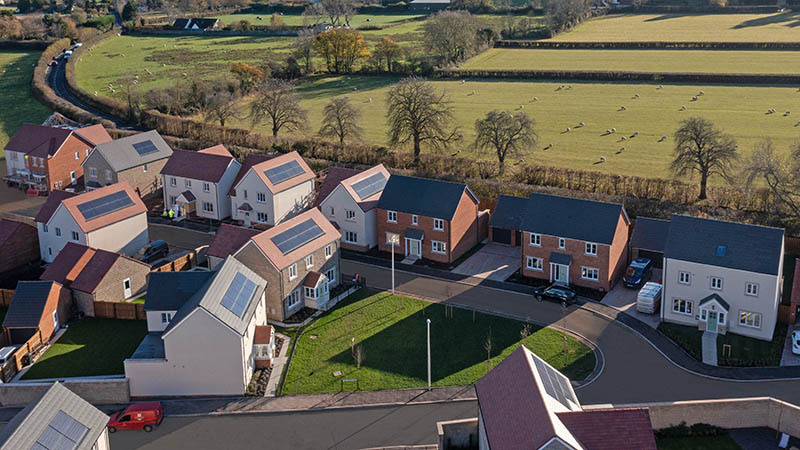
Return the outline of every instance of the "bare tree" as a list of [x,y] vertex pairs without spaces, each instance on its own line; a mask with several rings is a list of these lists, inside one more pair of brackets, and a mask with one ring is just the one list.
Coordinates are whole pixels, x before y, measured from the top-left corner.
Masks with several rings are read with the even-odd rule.
[[791,154],[783,157],[777,154],[770,139],[757,144],[749,159],[745,162],[743,170],[746,185],[752,187],[763,182],[781,205],[786,207],[796,217],[800,217],[800,143],[795,144]]
[[214,93],[208,98],[204,115],[205,122],[218,121],[220,125],[224,127],[228,119],[237,117],[238,106],[237,102],[239,98],[235,93],[227,89],[215,89]]
[[305,74],[309,74],[313,73],[313,59],[315,52],[315,34],[310,30],[301,30],[298,34],[297,38],[292,42],[293,53],[297,60],[303,63]]
[[535,122],[523,112],[513,113],[495,110],[490,112],[482,119],[476,119],[475,128],[476,133],[475,146],[481,150],[489,149],[493,150],[498,158],[499,170],[499,175],[503,176],[506,156],[517,156],[533,147],[537,141],[538,137],[533,128]]
[[450,123],[454,121],[451,105],[444,92],[437,92],[431,84],[423,79],[412,76],[404,79],[391,88],[387,95],[387,118],[389,127],[388,134],[390,145],[398,145],[412,142],[414,151],[414,165],[418,164],[422,144],[437,148],[442,148],[461,139],[459,127],[450,128]]
[[493,340],[491,331],[490,327],[486,339],[483,345],[484,350],[487,352],[487,361],[486,359],[487,373],[491,368],[491,356],[493,344]]
[[251,107],[251,121],[254,126],[263,122],[268,122],[271,126],[273,137],[277,137],[280,130],[284,129],[292,131],[305,129],[307,121],[306,111],[300,107],[300,100],[293,85],[287,81],[275,79],[268,79],[261,87]]
[[338,138],[340,145],[344,145],[345,138],[361,137],[363,130],[358,123],[361,117],[360,111],[351,103],[347,97],[340,97],[333,99],[324,107],[322,125],[318,133],[324,137],[334,137]]
[[466,11],[441,11],[424,22],[424,41],[426,49],[435,55],[445,64],[453,64],[473,56],[480,47],[482,40],[478,33],[481,26],[480,20]]
[[355,347],[354,356],[355,361],[357,365],[357,369],[360,369],[361,365],[364,361],[366,357],[366,352],[362,344],[360,344]]
[[693,117],[683,120],[681,125],[674,134],[675,145],[674,158],[670,166],[672,171],[680,176],[697,172],[700,176],[700,193],[698,199],[702,200],[707,198],[707,183],[710,176],[719,175],[726,179],[730,179],[732,165],[738,158],[737,145],[733,137],[722,133],[709,120],[698,117]]
[[310,19],[316,24],[326,20],[329,25],[333,27],[343,26],[350,27],[350,21],[356,12],[355,4],[353,0],[322,0],[306,7],[302,14],[306,17]]
[[546,19],[551,32],[553,34],[570,29],[589,17],[591,14],[590,0],[548,0],[545,10]]

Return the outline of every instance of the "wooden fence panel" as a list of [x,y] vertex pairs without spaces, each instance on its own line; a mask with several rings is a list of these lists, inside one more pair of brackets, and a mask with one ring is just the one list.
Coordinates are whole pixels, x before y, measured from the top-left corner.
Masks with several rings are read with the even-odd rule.
[[9,306],[13,298],[15,290],[11,289],[0,289],[0,306]]
[[146,315],[143,304],[130,303],[108,302],[95,301],[94,304],[95,317],[100,318],[106,318],[126,320],[146,320]]
[[190,269],[196,265],[197,257],[196,252],[193,251],[187,254],[169,262],[157,268],[152,269],[153,272],[163,272],[182,271]]

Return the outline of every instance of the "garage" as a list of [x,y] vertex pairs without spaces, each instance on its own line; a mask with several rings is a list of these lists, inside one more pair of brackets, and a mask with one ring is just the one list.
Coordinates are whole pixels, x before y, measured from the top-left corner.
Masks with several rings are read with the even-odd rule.
[[503,228],[498,228],[492,227],[492,242],[509,245],[513,244],[512,243],[511,237],[512,235],[512,230],[507,229]]
[[669,228],[669,221],[642,217],[638,217],[635,221],[634,229],[630,240],[631,260],[640,257],[645,257],[651,259],[655,268],[659,269],[663,268],[663,256],[664,248]]
[[520,246],[521,242],[521,234],[520,229],[521,223],[521,219],[527,207],[528,198],[501,195],[498,199],[497,203],[491,215],[489,223],[490,229],[490,241],[494,243],[506,245]]

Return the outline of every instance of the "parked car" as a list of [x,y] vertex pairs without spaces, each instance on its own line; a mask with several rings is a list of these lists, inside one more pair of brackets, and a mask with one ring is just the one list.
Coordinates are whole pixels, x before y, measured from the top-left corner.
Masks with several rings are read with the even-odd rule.
[[73,50],[68,50],[64,52],[64,59],[69,59],[73,52],[71,51]]
[[124,409],[116,411],[111,414],[107,427],[109,432],[113,433],[119,430],[133,430],[142,429],[146,432],[152,431],[155,425],[159,425],[163,419],[163,409],[161,403],[157,402],[145,402],[133,403]]
[[791,333],[792,340],[792,353],[797,354],[795,355],[800,355],[800,330],[796,330]]
[[553,301],[563,304],[561,305],[574,304],[576,301],[577,294],[571,289],[565,286],[557,284],[554,284],[546,288],[537,288],[534,292],[535,298],[539,301],[546,300]]
[[652,259],[642,257],[634,260],[627,269],[623,277],[624,286],[631,288],[639,288],[652,277],[653,266]]
[[169,247],[165,240],[157,240],[148,244],[138,251],[135,258],[146,263],[151,263],[167,257],[169,253]]
[[637,302],[636,307],[637,311],[648,314],[654,314],[660,311],[660,306],[662,295],[662,285],[654,282],[646,282],[637,295]]
[[3,366],[5,363],[13,358],[13,356],[17,349],[21,347],[19,344],[14,346],[9,346],[0,348],[0,366]]
[[56,66],[58,65],[58,61],[54,59],[50,61],[48,65],[52,67],[52,66]]

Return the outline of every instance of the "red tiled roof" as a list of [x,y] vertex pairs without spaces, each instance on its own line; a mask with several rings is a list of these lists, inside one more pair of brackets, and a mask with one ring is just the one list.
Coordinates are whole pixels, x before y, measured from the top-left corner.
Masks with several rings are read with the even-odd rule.
[[[78,225],[86,233],[102,228],[106,226],[137,215],[146,213],[147,209],[139,196],[127,182],[120,182],[65,199],[62,202]],[[85,203],[121,191],[125,191],[132,202],[131,205],[107,214],[88,220],[79,211],[78,206]]]
[[98,249],[77,277],[72,283],[70,287],[74,289],[86,292],[94,292],[98,285],[119,258],[119,254]]
[[[332,225],[317,208],[313,208],[298,215],[254,236],[252,241],[266,256],[278,270],[282,270],[313,252],[341,238],[341,234]],[[309,219],[313,220],[316,225],[323,231],[322,235],[285,254],[278,248],[272,240],[273,237]]]
[[98,124],[74,130],[56,127],[51,127],[24,123],[4,148],[6,149],[33,155],[39,157],[53,156],[68,138],[73,133],[86,142],[91,146],[111,141],[111,137],[102,126]]
[[318,207],[337,186],[344,180],[360,173],[360,170],[338,167],[329,167],[325,179],[322,184],[314,202],[313,206]]
[[35,218],[35,222],[47,223],[63,200],[76,196],[78,194],[61,190],[53,190],[48,196],[46,201],[40,209]]
[[573,412],[555,413],[559,419],[580,442],[586,450],[657,450],[649,413],[646,408],[623,408],[619,409],[587,410]]
[[341,184],[363,211],[368,211],[376,207],[382,194],[383,190],[377,192],[369,197],[363,199],[359,197],[352,185],[381,172],[386,177],[387,181],[391,176],[387,169],[381,163],[356,175],[348,178],[342,181]]
[[72,242],[69,242],[59,253],[53,262],[41,276],[39,280],[55,281],[74,289],[86,292],[94,292],[107,273],[121,257],[137,263],[150,270],[147,264],[120,254],[90,247]]
[[246,156],[244,161],[233,182],[229,191],[228,195],[233,196],[235,195],[235,187],[244,176],[249,170],[253,166],[260,163],[269,160],[274,156],[263,155],[257,154],[250,154]]
[[161,171],[161,174],[213,182],[218,182],[221,178],[232,161],[232,157],[217,155],[219,154],[202,153],[193,151],[179,150],[174,150],[168,161]]
[[234,253],[250,240],[253,236],[257,235],[260,231],[252,229],[223,223],[219,227],[213,240],[209,246],[206,253],[209,256],[224,258]]
[[75,133],[91,143],[94,146],[108,142],[113,140],[103,126],[99,124],[93,125],[75,130]]
[[314,271],[310,271],[304,279],[303,286],[306,287],[312,288],[316,287],[322,275],[320,272]]
[[223,156],[233,158],[232,154],[223,144],[218,144],[218,145],[207,148],[206,149],[198,150],[198,153],[211,154]]
[[[316,178],[316,174],[307,164],[297,151],[293,151],[256,164],[252,168],[253,171],[272,194],[276,194],[283,191]],[[277,167],[291,161],[296,161],[303,170],[302,174],[275,184],[267,177],[265,172],[270,169]]]
[[263,326],[256,326],[254,334],[254,344],[269,344],[271,339],[272,331],[272,326],[268,325]]

